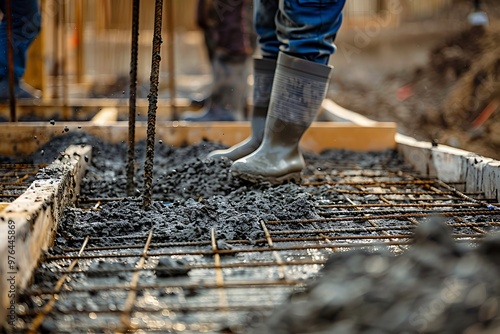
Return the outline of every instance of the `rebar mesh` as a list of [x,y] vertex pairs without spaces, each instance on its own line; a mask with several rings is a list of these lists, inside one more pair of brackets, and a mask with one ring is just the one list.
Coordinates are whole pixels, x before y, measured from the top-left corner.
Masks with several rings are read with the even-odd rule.
[[22,194],[23,194],[30,185],[39,169],[44,167],[44,165],[18,164],[0,164],[0,202],[4,202],[9,203],[13,201]]
[[[494,199],[485,198],[481,193],[466,193],[459,191],[461,184],[450,185],[437,180],[418,178],[406,166],[392,165],[390,161],[367,168],[350,163],[340,164],[317,160],[311,162],[304,174],[302,186],[314,197],[319,218],[299,220],[261,221],[262,232],[258,240],[217,240],[215,229],[202,241],[166,243],[152,231],[141,236],[117,235],[106,238],[106,245],[97,236],[79,239],[80,247],[63,249],[62,255],[47,256],[38,273],[37,284],[24,292],[17,325],[19,329],[57,328],[58,332],[208,332],[239,333],[283,303],[290,293],[304,287],[308,279],[315,277],[330,255],[354,248],[376,249],[385,246],[397,253],[403,252],[411,244],[413,231],[419,223],[436,215],[443,216],[456,239],[462,242],[473,243],[492,231],[500,230],[499,214]],[[157,265],[161,258],[182,260],[187,273],[165,277],[158,275]],[[102,199],[87,199],[81,206],[97,210]]]

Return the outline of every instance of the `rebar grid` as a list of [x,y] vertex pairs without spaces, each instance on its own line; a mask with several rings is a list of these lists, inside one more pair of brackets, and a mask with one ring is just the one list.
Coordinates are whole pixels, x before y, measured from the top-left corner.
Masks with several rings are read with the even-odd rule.
[[[494,200],[485,198],[482,194],[461,192],[454,187],[437,180],[420,179],[408,171],[374,166],[367,169],[348,163],[342,169],[323,161],[316,161],[307,169],[310,173],[304,177],[302,186],[315,198],[317,218],[296,220],[260,221],[262,235],[256,240],[226,240],[227,248],[221,249],[217,242],[217,229],[213,228],[203,241],[164,242],[164,236],[158,236],[152,231],[145,235],[116,235],[105,239],[113,245],[103,245],[98,237],[72,240],[83,245],[79,248],[65,248],[62,255],[47,256],[41,274],[45,275],[43,282],[24,292],[24,300],[19,309],[18,329],[33,328],[34,324],[58,325],[59,330],[95,332],[146,332],[169,331],[196,332],[243,332],[246,327],[284,302],[290,293],[304,288],[306,280],[315,276],[331,254],[355,248],[365,248],[372,250],[385,246],[397,253],[404,251],[412,242],[413,231],[420,222],[438,215],[445,219],[455,239],[465,243],[472,243],[484,237],[486,233],[500,230],[500,213]],[[156,270],[159,258],[184,259],[189,275],[169,277],[157,277]],[[87,199],[81,205],[99,210],[97,203],[107,199]],[[106,263],[108,267],[95,267],[99,263]],[[53,306],[47,311],[49,302]]]
[[25,192],[32,182],[39,169],[44,167],[46,165],[17,164],[0,164],[0,202],[11,202]]

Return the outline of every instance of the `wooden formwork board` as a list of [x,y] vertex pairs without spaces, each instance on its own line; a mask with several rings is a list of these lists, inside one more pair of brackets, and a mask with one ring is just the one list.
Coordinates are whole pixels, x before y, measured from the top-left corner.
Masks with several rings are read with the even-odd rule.
[[[128,126],[127,122],[106,123],[105,125],[97,125],[91,122],[85,123],[57,123],[53,125],[42,123],[8,123],[0,124],[0,154],[7,156],[18,156],[27,155],[35,151],[54,136],[77,132],[86,132],[111,143],[127,141],[128,137]],[[319,152],[325,149],[347,149],[361,151],[377,151],[395,148],[395,140],[396,128],[394,123],[380,123],[369,127],[343,123],[317,122],[306,132],[301,142],[303,149],[315,152]],[[203,140],[208,140],[222,143],[229,146],[240,142],[250,135],[250,124],[246,122],[219,122],[201,123],[179,122],[159,122],[156,128],[156,140],[162,140],[164,144],[175,146],[198,143]],[[146,138],[147,123],[141,122],[136,125],[136,140],[142,140]]]
[[396,137],[398,150],[404,159],[414,167],[417,172],[426,177],[437,178],[444,182],[451,183],[457,183],[456,188],[462,191],[471,192],[482,192],[487,198],[491,198],[500,201],[500,161],[485,157],[480,156],[471,152],[443,145],[435,146],[428,142],[417,141],[413,138],[398,134]]
[[[47,122],[52,119],[65,120],[77,120],[88,121],[101,110],[105,108],[116,108],[121,118],[126,118],[128,114],[129,102],[128,98],[117,99],[107,98],[84,98],[80,99],[72,98],[65,105],[62,100],[50,100],[46,101],[42,100],[35,103],[21,100],[17,101],[16,115],[18,119],[33,119],[41,121],[46,120]],[[169,120],[171,116],[171,101],[167,99],[159,99],[158,104],[157,117],[160,119]],[[148,108],[148,99],[137,99],[136,106],[136,112],[141,115],[146,115]],[[189,100],[178,97],[175,101],[175,107],[181,112],[191,109]],[[10,114],[9,104],[0,104],[0,119],[9,120]]]
[[0,202],[0,213],[11,203],[8,203]]
[[0,271],[0,331],[5,322],[9,323],[10,306],[16,303],[15,295],[18,290],[27,286],[42,254],[53,242],[59,219],[62,215],[64,207],[73,202],[79,192],[81,179],[84,175],[87,163],[91,156],[92,150],[91,146],[70,146],[57,160],[45,168],[46,176],[36,179],[26,192],[6,207],[0,213]]

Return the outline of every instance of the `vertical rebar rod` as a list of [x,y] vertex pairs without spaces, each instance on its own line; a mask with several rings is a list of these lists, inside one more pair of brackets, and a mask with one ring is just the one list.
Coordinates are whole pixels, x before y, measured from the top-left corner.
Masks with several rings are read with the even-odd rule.
[[8,67],[9,89],[10,122],[17,122],[16,111],[16,102],[15,89],[14,56],[13,33],[13,26],[11,0],[7,0],[6,5],[7,24],[8,58]]
[[128,196],[132,196],[135,191],[135,184],[134,180],[135,172],[135,134],[136,112],[136,102],[137,80],[138,54],[139,23],[140,4],[140,0],[133,0],[132,23],[132,36],[130,70],[130,84],[129,107],[129,112],[128,147],[128,157],[126,169],[127,179],[127,192]]
[[67,7],[66,0],[63,0],[62,3],[61,28],[61,32],[62,36],[61,40],[62,52],[61,73],[62,77],[62,86],[63,108],[63,119],[67,121],[70,119],[68,101],[68,84],[67,61],[68,57],[67,36]]
[[154,31],[152,53],[152,59],[150,79],[150,90],[148,98],[148,121],[147,132],[146,155],[144,170],[144,189],[143,206],[145,209],[149,208],[152,202],[153,172],[155,137],[156,114],[158,98],[158,93],[159,73],[161,57],[160,53],[162,40],[162,16],[163,0],[155,0],[155,12]]
[[176,91],[175,68],[175,51],[174,47],[175,41],[175,33],[174,14],[173,1],[167,1],[167,39],[168,61],[169,83],[170,106],[172,115],[172,120],[178,120],[179,118],[177,114],[176,103],[175,104],[176,96]]
[[77,0],[75,4],[75,24],[77,40],[76,49],[76,83],[83,83],[84,69],[83,43],[84,35],[83,6],[83,0]]

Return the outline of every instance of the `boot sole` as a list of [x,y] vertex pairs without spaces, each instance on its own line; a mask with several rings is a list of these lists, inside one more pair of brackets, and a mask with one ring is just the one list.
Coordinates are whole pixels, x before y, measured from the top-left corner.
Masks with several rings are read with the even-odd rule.
[[295,172],[287,174],[277,177],[257,175],[241,173],[237,173],[233,172],[232,175],[233,177],[237,177],[253,183],[259,183],[275,185],[280,185],[287,182],[292,182],[300,184],[301,180],[301,172]]

